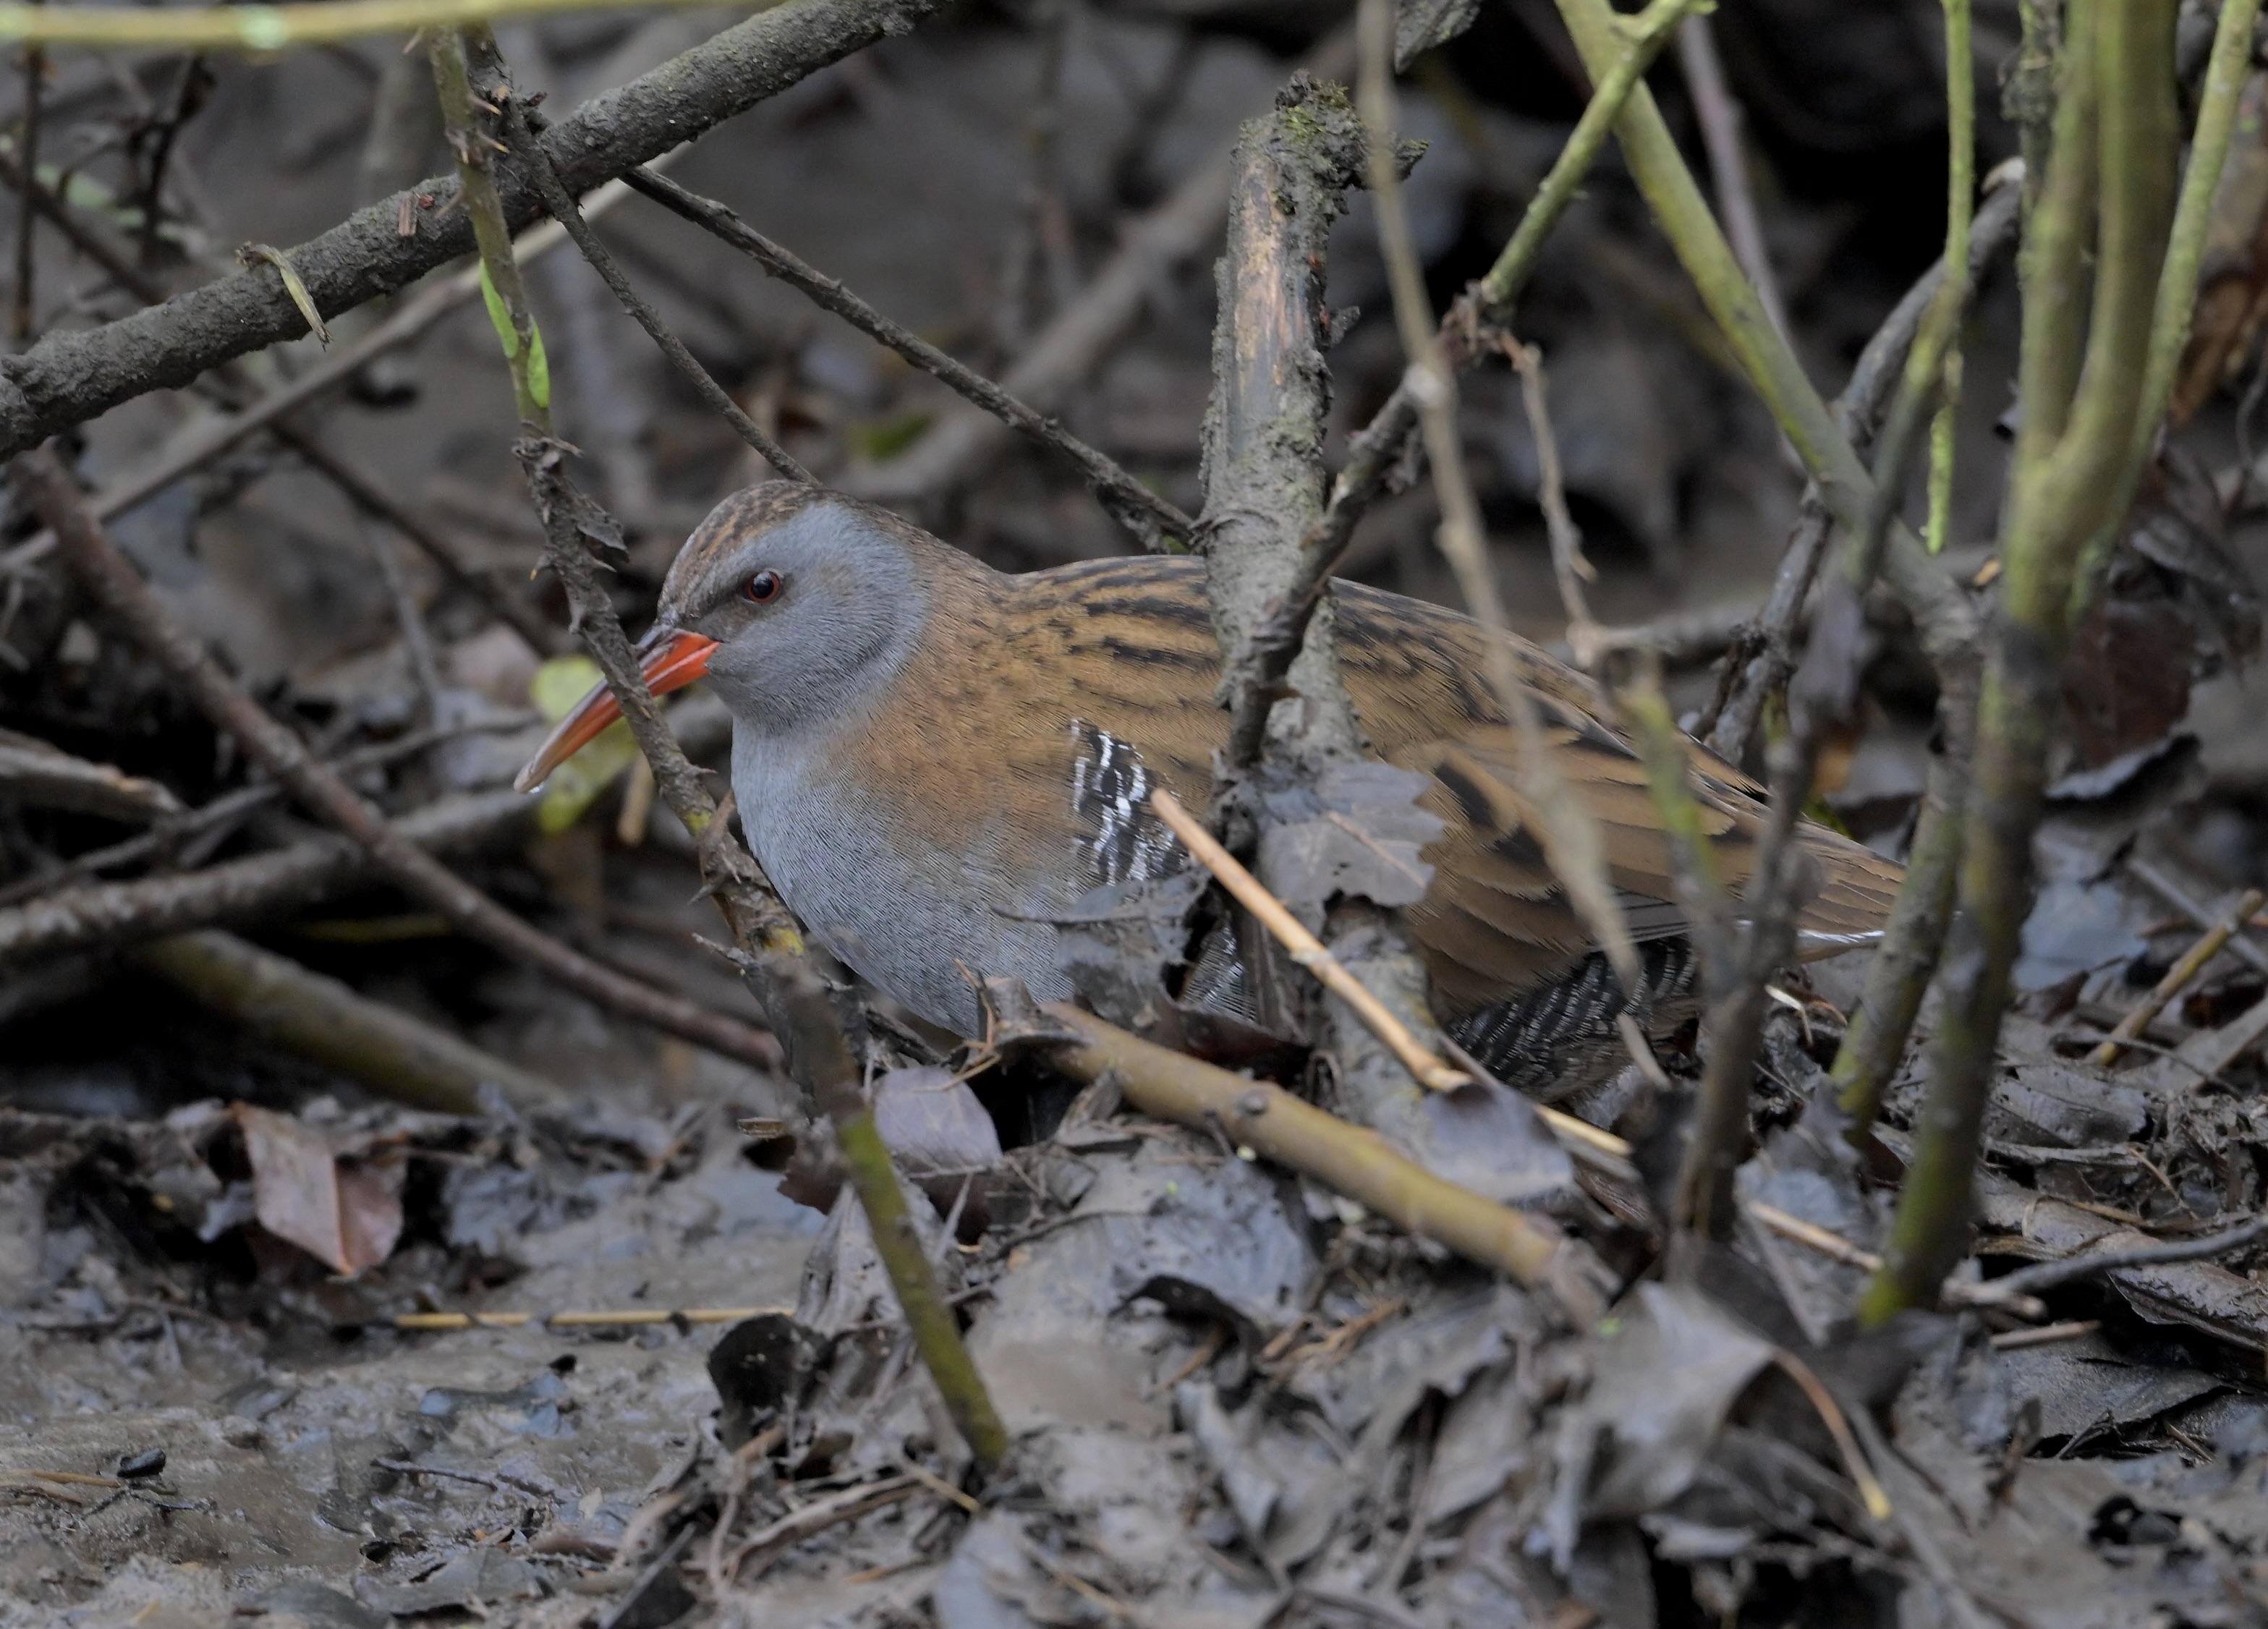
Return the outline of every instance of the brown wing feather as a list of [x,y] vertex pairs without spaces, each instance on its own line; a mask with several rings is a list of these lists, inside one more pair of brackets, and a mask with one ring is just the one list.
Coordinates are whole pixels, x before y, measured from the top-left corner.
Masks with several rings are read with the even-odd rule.
[[[1546,864],[1518,783],[1519,744],[1485,683],[1478,625],[1449,610],[1343,582],[1336,586],[1345,675],[1365,728],[1381,757],[1432,777],[1424,802],[1447,827],[1425,856],[1438,870],[1433,888],[1410,914],[1447,1017],[1472,1011],[1557,976],[1590,952],[1590,940]],[[961,607],[970,650],[940,664],[924,705],[938,723],[981,706],[1008,733],[1008,759],[967,765],[968,774],[1049,782],[1032,807],[1052,807],[1069,740],[1052,711],[1068,693],[1082,716],[1140,746],[1161,777],[1185,799],[1203,797],[1210,758],[1226,733],[1212,693],[1218,673],[1199,562],[1154,558],[1107,560],[1003,580],[1005,603]],[[1605,702],[1587,679],[1525,644],[1517,653],[1547,715],[1547,741],[1602,829],[1609,873],[1645,938],[1679,931],[1669,859],[1636,755],[1598,719]],[[1821,861],[1826,884],[1801,925],[1832,933],[1860,932],[1881,925],[1902,878],[1899,868],[1837,835],[1807,823],[1803,840]],[[1695,747],[1696,780],[1721,873],[1735,889],[1749,875],[1764,811],[1753,782]],[[987,672],[992,694],[979,699],[949,676],[954,670]],[[1022,636],[1004,651],[1007,626]]]
[[[1432,606],[1339,584],[1343,660],[1352,696],[1377,748],[1389,760],[1434,776],[1426,803],[1448,826],[1425,857],[1437,866],[1437,885],[1410,917],[1445,1007],[1467,1012],[1571,966],[1590,949],[1588,937],[1545,864],[1518,780],[1520,746],[1502,713],[1478,679],[1484,659],[1477,624]],[[1527,678],[1544,704],[1546,743],[1602,830],[1609,876],[1647,938],[1675,932],[1681,925],[1668,846],[1656,820],[1642,764],[1629,746],[1597,720],[1604,701],[1587,679],[1525,645],[1518,651]],[[1814,932],[1848,934],[1881,927],[1904,876],[1901,868],[1834,832],[1806,822],[1800,836],[1820,864],[1824,884],[1799,922]],[[1736,895],[1750,875],[1764,813],[1755,783],[1695,745],[1693,779],[1720,875]]]

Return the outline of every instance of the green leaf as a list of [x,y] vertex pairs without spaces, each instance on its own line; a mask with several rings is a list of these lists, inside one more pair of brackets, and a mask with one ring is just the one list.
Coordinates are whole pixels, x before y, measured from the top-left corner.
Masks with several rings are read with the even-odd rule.
[[492,323],[500,339],[505,357],[509,360],[516,357],[519,350],[518,340],[506,304],[492,282],[487,264],[484,261],[481,266],[480,284],[484,301]]
[[[638,749],[626,722],[618,720],[554,771],[547,782],[537,811],[538,829],[553,835],[574,826],[605,791],[638,756]],[[549,722],[563,718],[602,677],[596,665],[585,657],[571,656],[549,660],[539,668],[530,686],[530,700]]]
[[550,383],[546,350],[540,328],[530,317],[530,353],[527,372],[527,387],[529,394],[537,406],[548,411],[550,399]]
[[865,421],[850,426],[849,437],[855,453],[864,461],[880,462],[896,455],[921,436],[933,420],[930,413],[917,409],[880,419]]

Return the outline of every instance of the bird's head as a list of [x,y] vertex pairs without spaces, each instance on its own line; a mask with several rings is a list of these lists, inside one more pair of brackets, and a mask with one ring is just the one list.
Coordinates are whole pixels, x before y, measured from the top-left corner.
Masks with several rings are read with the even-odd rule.
[[[966,558],[887,511],[814,487],[779,480],[745,489],[721,502],[688,539],[667,573],[654,627],[638,647],[646,682],[658,697],[706,677],[743,730],[784,735],[856,710],[902,667],[922,621],[936,572]],[[565,716],[517,778],[515,787],[529,791],[622,714],[610,691],[602,683]]]

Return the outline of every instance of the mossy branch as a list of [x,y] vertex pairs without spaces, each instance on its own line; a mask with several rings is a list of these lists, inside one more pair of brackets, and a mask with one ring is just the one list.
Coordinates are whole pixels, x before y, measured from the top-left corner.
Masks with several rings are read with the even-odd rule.
[[2126,481],[2110,507],[2110,520],[2090,541],[2074,585],[2070,616],[2074,625],[2083,616],[2118,542],[2119,531],[2150,458],[2169,403],[2190,336],[2213,206],[2229,151],[2242,92],[2250,70],[2261,0],[2223,0],[2204,79],[2188,159],[2157,290],[2140,404]]
[[[2034,213],[2020,374],[2027,408],[2002,534],[2003,601],[1985,674],[1951,940],[1936,979],[1944,1013],[1929,1050],[1930,1088],[1898,1213],[1860,1312],[1869,1324],[1934,1301],[1946,1274],[1967,1250],[1972,1189],[1997,1037],[2031,890],[2030,844],[2043,800],[2047,750],[2069,636],[2072,589],[2082,548],[2130,489],[2167,233],[2178,133],[2172,63],[2173,0],[2105,0],[2068,12],[2049,168]],[[2056,352],[2074,339],[2076,299],[2091,246],[2095,269],[2083,363]]]
[[[1948,226],[1944,262],[1949,267],[1965,267],[1969,262],[1975,201],[1975,68],[1972,56],[1970,0],[1945,0],[1948,161]],[[1950,523],[1958,409],[1961,394],[1962,357],[1957,341],[1947,354],[1942,368],[1939,406],[1932,425],[1925,542],[1929,554],[1940,555],[1946,546]]]

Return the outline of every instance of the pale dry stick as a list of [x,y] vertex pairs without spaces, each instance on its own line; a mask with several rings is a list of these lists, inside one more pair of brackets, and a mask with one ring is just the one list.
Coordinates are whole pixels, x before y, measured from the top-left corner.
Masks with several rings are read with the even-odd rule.
[[1472,1083],[1472,1076],[1455,1070],[1429,1051],[1395,1015],[1366,988],[1167,791],[1160,787],[1152,793],[1152,805],[1158,815],[1217,881],[1285,947],[1292,961],[1311,973],[1335,995],[1346,1003],[1421,1084],[1439,1091],[1452,1091]]
[[1749,1201],[1746,1207],[1752,1218],[1769,1230],[1842,1264],[1870,1272],[1878,1267],[1880,1257],[1828,1230],[1778,1208],[1759,1201]]
[[1997,1332],[1989,1337],[1989,1345],[1998,1353],[2052,1344],[2081,1338],[2101,1330],[2101,1320],[2068,1321],[2032,1328]]
[[2235,906],[2167,970],[2154,988],[2119,1023],[2090,1056],[2090,1062],[2105,1068],[2115,1062],[2126,1043],[2137,1039],[2160,1014],[2268,901],[2268,891],[2255,888],[2246,891]]
[[[1438,1091],[1452,1091],[1472,1083],[1473,1078],[1435,1058],[1289,910],[1167,791],[1160,789],[1152,794],[1153,809],[1220,884],[1284,945],[1292,960],[1348,1004],[1372,1033],[1396,1056],[1420,1083]],[[1627,1161],[1633,1146],[1625,1139],[1550,1106],[1531,1102],[1530,1106],[1556,1134]]]
[[1519,788],[1537,815],[1538,831],[1550,869],[1627,992],[1641,988],[1639,960],[1607,870],[1603,839],[1587,810],[1578,801],[1549,750],[1534,699],[1520,674],[1497,583],[1486,554],[1483,520],[1465,466],[1456,424],[1456,386],[1440,344],[1396,167],[1392,57],[1393,8],[1390,0],[1365,0],[1359,13],[1359,102],[1369,136],[1372,191],[1407,365],[1404,383],[1413,394],[1443,517],[1439,539],[1472,614],[1484,628],[1489,680],[1520,743]]
[[1812,1368],[1790,1351],[1775,1346],[1771,1360],[1793,1380],[1812,1404],[1830,1433],[1853,1482],[1858,1485],[1869,1515],[1878,1521],[1889,1520],[1893,1513],[1888,1495],[1854,1440],[1846,1415]]
[[[2126,869],[2176,910],[2185,915],[2201,930],[2212,929],[2220,918],[2218,915],[2194,896],[2172,873],[2155,862],[2136,857],[2128,860]],[[2226,947],[2259,972],[2268,973],[2268,952],[2242,936],[2232,939]]]
[[[1084,1082],[1112,1076],[1128,1103],[1141,1112],[1203,1130],[1216,1129],[1259,1154],[1306,1174],[1410,1233],[1428,1238],[1526,1286],[1548,1289],[1578,1327],[1589,1329],[1605,1311],[1596,1259],[1534,1220],[1437,1176],[1395,1150],[1376,1131],[1349,1124],[1267,1082],[1256,1081],[1137,1037],[1068,1004],[1049,1005],[1006,1027],[1022,1031],[1009,1037],[1042,1047],[1052,1065]],[[991,985],[997,1015],[1009,1011]]]
[[[85,499],[94,520],[106,520],[141,504],[294,410],[350,381],[379,357],[414,342],[447,315],[481,293],[478,267],[453,275],[409,299],[361,339],[334,352],[298,377],[232,414],[214,418]],[[546,221],[523,232],[514,242],[514,259],[524,268],[568,240],[556,222]],[[44,529],[0,556],[0,571],[22,568],[52,551],[56,542],[52,529]],[[618,179],[594,192],[582,207],[585,220],[598,217],[630,195],[630,189]],[[674,151],[648,167],[658,169],[678,156]]]
[[737,1308],[644,1308],[608,1311],[570,1311],[545,1314],[520,1311],[496,1312],[434,1312],[396,1315],[391,1326],[402,1330],[431,1332],[542,1326],[548,1328],[594,1328],[634,1327],[682,1323],[696,1325],[736,1323],[757,1316],[789,1313],[792,1308],[773,1306]]

